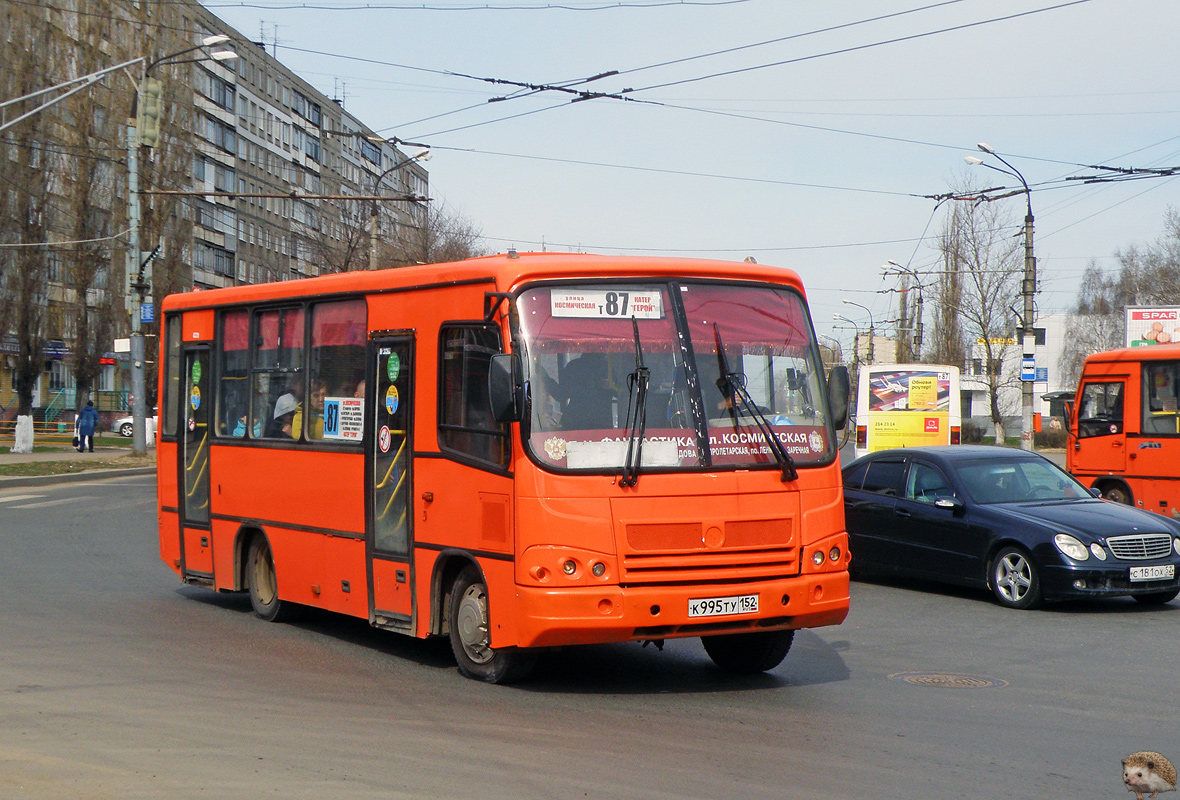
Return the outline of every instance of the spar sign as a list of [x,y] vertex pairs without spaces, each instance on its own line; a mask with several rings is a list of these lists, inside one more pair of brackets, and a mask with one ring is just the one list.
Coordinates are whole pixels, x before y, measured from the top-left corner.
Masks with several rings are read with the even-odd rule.
[[1174,343],[1180,342],[1180,306],[1158,306],[1154,307],[1126,307],[1125,312],[1125,346],[1130,347]]

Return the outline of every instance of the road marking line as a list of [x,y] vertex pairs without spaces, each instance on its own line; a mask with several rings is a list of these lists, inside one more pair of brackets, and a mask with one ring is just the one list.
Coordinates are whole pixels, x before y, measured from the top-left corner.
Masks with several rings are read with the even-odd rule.
[[55,500],[51,500],[35,503],[29,503],[18,505],[9,506],[9,508],[20,509],[29,509],[46,507],[87,500],[93,500],[98,498],[94,496],[76,496]]
[[37,499],[46,496],[42,494],[35,494],[31,495],[25,494],[27,495],[16,495],[5,497],[0,497],[0,503],[24,501],[23,500]]

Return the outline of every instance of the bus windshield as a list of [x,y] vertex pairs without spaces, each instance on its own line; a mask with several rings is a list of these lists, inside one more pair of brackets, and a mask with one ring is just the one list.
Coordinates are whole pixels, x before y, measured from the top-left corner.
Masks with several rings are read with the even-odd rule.
[[[766,435],[775,435],[789,459],[800,466],[829,462],[836,453],[826,411],[821,366],[804,299],[792,289],[762,285],[682,282],[605,283],[549,285],[525,290],[519,297],[520,343],[526,357],[531,410],[525,441],[537,463],[554,470],[613,470],[623,466],[634,427],[628,425],[639,397],[645,397],[640,465],[647,472],[679,469],[781,467]],[[642,362],[646,392],[637,391]]]

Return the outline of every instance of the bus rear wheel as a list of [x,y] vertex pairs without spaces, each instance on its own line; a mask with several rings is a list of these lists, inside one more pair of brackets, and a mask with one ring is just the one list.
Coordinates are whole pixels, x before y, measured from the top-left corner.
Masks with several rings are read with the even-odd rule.
[[247,580],[252,607],[257,615],[267,621],[279,622],[290,616],[290,604],[279,599],[277,588],[277,578],[270,546],[265,536],[256,535],[250,543],[247,559]]
[[482,576],[474,566],[468,564],[457,576],[452,587],[447,617],[450,641],[460,672],[467,677],[491,683],[510,683],[525,678],[535,664],[536,654],[514,648],[491,648],[490,643],[490,627],[488,611],[488,592]]
[[794,630],[702,636],[702,643],[708,655],[717,666],[724,671],[737,674],[753,674],[767,671],[779,665],[789,652],[795,634]]

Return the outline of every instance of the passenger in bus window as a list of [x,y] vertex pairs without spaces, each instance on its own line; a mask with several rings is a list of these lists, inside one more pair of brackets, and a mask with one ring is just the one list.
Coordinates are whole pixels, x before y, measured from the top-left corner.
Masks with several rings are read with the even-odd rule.
[[362,379],[357,382],[356,387],[352,395],[355,398],[364,398],[365,394],[365,385],[366,383],[364,379]]
[[293,429],[293,419],[298,408],[299,404],[294,395],[288,392],[280,396],[276,402],[273,419],[267,435],[273,438],[294,438]]
[[[323,380],[314,382],[310,398],[310,414],[308,424],[308,438],[315,439],[323,439],[323,431],[324,400],[328,394],[328,386]],[[303,418],[302,404],[298,404],[292,422],[293,430],[297,433],[302,430]]]

